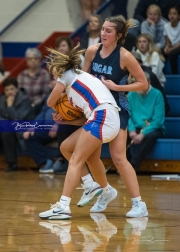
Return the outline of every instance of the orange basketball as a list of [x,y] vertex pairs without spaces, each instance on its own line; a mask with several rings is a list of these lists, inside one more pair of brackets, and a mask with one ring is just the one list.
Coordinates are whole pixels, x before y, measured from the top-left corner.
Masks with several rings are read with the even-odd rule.
[[56,112],[61,114],[65,120],[74,120],[82,116],[83,114],[81,110],[71,105],[66,94],[63,94],[59,99],[57,102],[56,107],[55,105]]

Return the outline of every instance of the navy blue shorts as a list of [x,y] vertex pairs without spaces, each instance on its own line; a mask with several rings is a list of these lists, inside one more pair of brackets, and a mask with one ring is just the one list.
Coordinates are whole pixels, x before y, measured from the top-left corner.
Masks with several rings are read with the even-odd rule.
[[129,115],[129,113],[126,109],[122,108],[121,109],[120,113],[119,111],[120,121],[120,128],[124,130],[126,130],[128,125]]

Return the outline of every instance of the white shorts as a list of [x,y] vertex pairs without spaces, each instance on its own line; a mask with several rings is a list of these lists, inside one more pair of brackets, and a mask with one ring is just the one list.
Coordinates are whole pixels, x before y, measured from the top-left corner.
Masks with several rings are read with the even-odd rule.
[[99,139],[104,143],[106,143],[112,141],[117,135],[120,129],[120,120],[118,108],[116,108],[113,106],[109,104],[104,105],[104,104],[99,106],[95,109],[92,112],[86,123],[83,127],[86,131],[90,131],[92,135],[98,138]]

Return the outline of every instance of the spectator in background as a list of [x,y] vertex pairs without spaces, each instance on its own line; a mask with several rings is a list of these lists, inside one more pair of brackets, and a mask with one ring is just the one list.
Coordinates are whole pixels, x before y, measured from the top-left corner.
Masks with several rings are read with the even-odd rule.
[[136,6],[133,18],[137,20],[141,23],[146,19],[146,13],[149,6],[153,4],[158,5],[160,8],[162,13],[162,17],[168,20],[168,13],[170,8],[174,6],[176,6],[180,4],[180,0],[139,0],[137,6]]
[[55,49],[64,54],[68,55],[72,49],[74,47],[73,42],[69,37],[65,36],[62,36],[58,37],[55,41]]
[[20,88],[24,88],[27,92],[29,98],[34,108],[35,114],[37,115],[40,111],[43,105],[44,99],[49,90],[48,85],[50,81],[50,76],[47,70],[41,68],[40,63],[41,65],[41,60],[42,56],[40,51],[36,48],[28,48],[25,53],[25,56],[27,65],[27,69],[20,73],[17,78],[18,82]]
[[142,22],[141,27],[141,34],[149,34],[152,38],[157,47],[162,50],[164,48],[165,44],[165,39],[163,35],[164,30],[164,26],[167,22],[162,18],[162,15],[160,7],[156,5],[150,5],[147,10],[147,19]]
[[99,7],[101,3],[101,0],[79,0],[81,5],[83,18],[84,21],[88,19],[89,19],[90,15],[96,12]]
[[146,91],[130,92],[128,94],[130,117],[128,124],[128,131],[129,141],[131,144],[127,151],[127,156],[129,161],[136,171],[141,163],[144,160],[154,145],[157,139],[163,137],[165,129],[164,124],[165,115],[164,114],[164,104],[163,97],[160,91],[152,87],[150,82],[150,78],[149,74],[145,72],[146,77],[148,81],[149,86]]
[[128,1],[130,0],[117,0],[119,1],[114,1],[114,5],[111,13],[111,16],[116,16],[121,15],[125,17],[126,20],[128,17],[127,13],[127,9]]
[[[57,38],[55,42],[55,49],[62,53],[66,55],[69,55],[70,52],[74,46],[73,41],[71,40],[72,39],[66,36],[61,36]],[[84,58],[81,54],[81,61],[82,59],[80,67],[82,68],[84,62]],[[47,61],[46,62],[47,64]]]
[[137,48],[139,49],[135,50],[139,53],[140,53],[143,64],[143,65],[148,66],[152,68],[152,72],[154,72],[159,80],[163,87],[166,80],[163,72],[164,64],[165,59],[164,58],[160,51],[155,45],[150,35],[146,34],[142,34],[138,36],[137,41]]
[[[39,124],[46,124],[46,120],[54,122],[53,128],[48,131],[50,132],[44,131],[40,132],[36,131],[28,132],[24,132],[23,135],[28,152],[35,162],[38,168],[40,173],[56,173],[61,174],[66,173],[68,165],[67,161],[62,155],[58,149],[55,153],[53,148],[49,147],[48,144],[54,141],[58,141],[58,145],[59,147],[62,141],[63,136],[67,137],[78,127],[67,125],[60,125],[56,124],[53,120],[52,113],[54,113],[53,109],[47,106],[47,100],[50,94],[49,92],[45,99],[44,105],[41,110],[39,114],[36,116],[35,120],[39,120],[43,121]],[[54,87],[56,83],[55,80],[50,82],[49,87],[51,91]]]
[[[30,120],[34,118],[33,110],[31,104],[31,103],[24,89],[18,89],[18,83],[16,79],[10,77],[5,80],[3,84],[4,92],[5,93],[0,96],[0,120]],[[16,152],[17,146],[17,142],[24,150],[24,144],[22,134],[21,132],[1,132],[1,137],[3,145],[3,148],[6,160],[8,166],[5,170],[6,172],[13,171],[17,170],[17,156]]]
[[4,74],[4,68],[2,60],[2,46],[0,42],[0,72],[3,76]]
[[[58,125],[54,125],[56,128],[56,132],[53,128],[53,130],[49,132],[38,133],[40,132],[34,132],[30,134],[29,132],[24,133],[24,137],[26,140],[26,144],[29,151],[35,162],[40,169],[39,170],[40,173],[52,173],[61,174],[66,173],[68,165],[67,161],[59,151],[59,156],[58,158],[54,156],[54,151],[46,145],[56,140],[58,141],[58,146],[60,146],[63,141],[76,130],[80,128],[73,125]],[[73,47],[73,41],[69,37],[65,36],[59,36],[55,41],[55,48],[60,52],[68,56]],[[46,102],[50,94],[48,94],[45,99],[44,105],[41,110],[39,114],[37,115],[36,120],[52,120],[52,114],[53,110],[47,106]],[[49,85],[50,92],[55,87],[56,81],[53,75],[51,75],[52,79]],[[48,60],[46,59],[43,63],[47,64]],[[82,59],[81,66],[83,63],[83,55],[81,58]],[[40,168],[43,164],[44,166]]]
[[160,8],[162,13],[162,17],[166,19],[167,21],[168,17],[168,12],[170,8],[179,4],[180,4],[180,0],[139,0],[135,9],[134,16],[133,15],[134,21],[134,22],[136,25],[136,27],[132,28],[130,32],[134,34],[137,37],[139,35],[140,31],[140,25],[146,18],[146,13],[149,6],[153,4],[158,5]]
[[180,12],[179,7],[174,7],[169,10],[168,18],[169,17],[170,22],[167,23],[164,28],[164,35],[166,39],[166,44],[164,50],[165,56],[166,54],[169,58],[171,67],[172,74],[177,74],[178,72],[178,64],[177,59],[178,61],[178,55],[180,55],[180,22],[179,20],[180,16]]
[[[162,94],[164,99],[165,109],[165,114],[167,115],[170,109],[170,107],[164,90],[164,86],[163,88],[162,86],[156,75],[153,73],[151,67],[145,66],[143,64],[140,53],[136,52],[132,52],[132,54],[136,59],[140,65],[143,70],[143,71],[148,73],[150,77],[150,82],[152,86],[160,91],[161,91]],[[129,75],[128,82],[130,84],[134,82],[133,76]]]
[[82,37],[80,41],[81,50],[82,49],[86,49],[91,45],[92,45],[96,44],[100,42],[100,33],[102,25],[102,20],[101,16],[96,14],[92,14],[89,19],[88,28],[88,32],[85,33]]

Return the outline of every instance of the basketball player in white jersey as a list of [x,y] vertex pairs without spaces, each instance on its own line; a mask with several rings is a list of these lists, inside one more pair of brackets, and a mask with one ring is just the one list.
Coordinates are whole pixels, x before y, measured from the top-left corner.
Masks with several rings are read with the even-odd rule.
[[71,52],[69,56],[62,54],[55,50],[50,49],[53,55],[50,61],[49,66],[50,71],[56,76],[58,77],[56,85],[50,95],[47,102],[50,107],[55,107],[57,101],[65,89],[69,100],[74,107],[77,107],[82,110],[87,120],[83,127],[79,129],[80,133],[73,153],[71,157],[65,157],[69,160],[69,164],[60,201],[53,205],[50,210],[43,212],[39,214],[40,218],[47,219],[67,219],[71,218],[71,211],[69,207],[72,195],[79,182],[81,175],[81,169],[83,165],[89,157],[94,158],[98,164],[96,172],[92,171],[92,174],[97,182],[101,187],[92,188],[91,199],[86,201],[83,205],[87,204],[97,196],[102,193],[109,197],[109,202],[116,198],[118,192],[108,184],[105,172],[105,168],[100,159],[101,145],[104,143],[109,142],[115,138],[119,131],[120,124],[119,109],[114,98],[107,87],[97,78],[89,74],[78,69],[80,61],[80,55],[83,51],[77,52],[77,45]]

